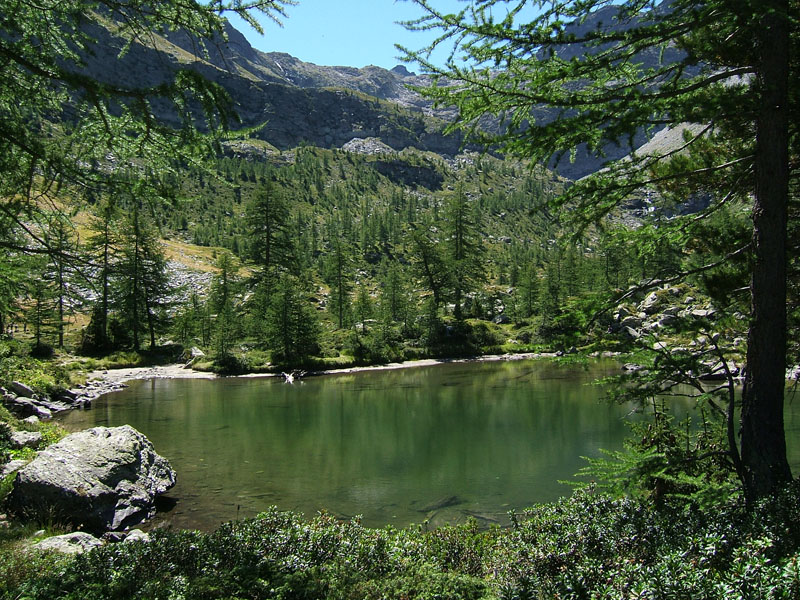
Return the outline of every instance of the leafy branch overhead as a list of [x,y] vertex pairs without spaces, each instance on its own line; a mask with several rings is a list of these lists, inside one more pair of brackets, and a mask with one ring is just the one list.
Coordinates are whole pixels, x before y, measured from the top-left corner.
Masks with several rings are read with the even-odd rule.
[[[145,3],[83,0],[51,1],[42,6],[5,0],[0,5],[0,57],[4,63],[0,83],[0,173],[0,213],[18,226],[43,202],[51,202],[56,187],[66,184],[88,191],[112,187],[119,166],[137,165],[137,170],[157,188],[159,175],[168,171],[175,160],[196,161],[208,154],[214,139],[205,133],[221,133],[235,118],[227,92],[188,66],[167,69],[164,78],[139,83],[122,64],[127,53],[136,45],[151,47],[158,45],[156,34],[179,30],[197,40],[195,61],[201,61],[207,51],[200,40],[225,41],[224,13],[235,12],[260,31],[255,15],[261,13],[278,20],[292,0],[276,0],[249,2],[176,3],[163,1]],[[116,48],[118,68],[99,71],[90,68],[91,58],[107,49],[97,48],[96,31],[112,23],[124,44]],[[168,122],[155,118],[153,105],[168,106],[172,116]],[[7,234],[1,242],[14,244]]]

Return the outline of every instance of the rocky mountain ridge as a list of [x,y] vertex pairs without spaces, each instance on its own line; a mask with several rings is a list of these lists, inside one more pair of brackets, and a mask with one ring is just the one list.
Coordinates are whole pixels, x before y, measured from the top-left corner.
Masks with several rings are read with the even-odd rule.
[[[134,43],[122,54],[126,39],[116,34],[113,22],[109,20],[105,26],[87,25],[89,35],[97,41],[83,68],[87,74],[107,83],[131,87],[150,88],[166,82],[180,69],[190,68],[223,88],[232,99],[240,121],[234,128],[251,128],[250,137],[265,141],[279,150],[287,150],[304,144],[326,148],[339,148],[354,139],[374,137],[398,151],[411,147],[452,157],[462,149],[462,136],[443,134],[447,122],[433,111],[426,108],[423,99],[406,88],[406,83],[419,82],[417,77],[401,69],[390,71],[378,68],[318,67],[281,53],[266,54],[252,48],[243,35],[228,24],[225,40],[197,40],[180,31],[155,35],[147,44]],[[152,105],[157,117],[164,122],[178,122],[164,102],[154,101]]]
[[[126,55],[117,58],[124,41],[114,34],[113,23],[105,31],[98,27],[92,34],[98,41],[95,53],[86,66],[91,75],[104,79],[110,76],[129,85],[150,86],[166,81],[175,69],[190,67],[223,87],[232,98],[243,127],[255,129],[250,135],[266,142],[279,150],[287,150],[305,144],[326,148],[341,148],[353,140],[374,138],[396,151],[411,147],[452,158],[464,148],[463,136],[459,134],[444,135],[444,129],[458,114],[454,108],[435,107],[412,88],[427,85],[428,78],[414,73],[401,65],[389,70],[378,67],[321,66],[304,62],[288,54],[276,52],[262,52],[252,47],[243,34],[227,23],[224,35],[212,40],[197,40],[182,32],[170,32],[153,38],[149,46],[134,43]],[[628,146],[605,148],[605,157],[590,156],[580,149],[577,158],[550,165],[563,176],[576,179],[596,171],[607,161],[620,158],[632,151]],[[615,22],[610,6],[575,28],[575,33],[600,26],[613,28],[626,26]],[[169,121],[170,115],[155,104],[158,116]],[[640,59],[648,64],[666,57],[644,56]],[[548,120],[549,112],[537,111],[537,119]],[[636,146],[648,141],[643,134],[635,142]],[[573,54],[582,50],[570,47],[563,50]]]

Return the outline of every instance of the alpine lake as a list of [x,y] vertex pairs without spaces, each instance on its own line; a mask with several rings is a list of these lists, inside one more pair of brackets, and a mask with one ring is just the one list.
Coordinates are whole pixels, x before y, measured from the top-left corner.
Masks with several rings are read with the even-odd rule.
[[[178,483],[166,496],[165,509],[154,519],[154,526],[209,530],[228,520],[253,516],[271,506],[312,515],[321,510],[343,519],[359,516],[366,526],[460,523],[474,517],[483,526],[508,524],[509,512],[571,494],[571,487],[559,481],[576,479],[577,470],[588,464],[583,457],[601,457],[600,449],[618,450],[629,433],[625,420],[639,418],[633,406],[609,404],[595,379],[619,370],[619,364],[601,360],[580,366],[558,364],[550,360],[506,360],[445,363],[433,366],[308,377],[287,385],[281,378],[157,379],[131,382],[127,389],[100,397],[90,410],[72,411],[60,419],[69,430],[129,424],[144,433],[178,473]],[[786,434],[793,470],[800,466],[800,406],[787,399]],[[688,403],[675,408],[677,419],[691,411]]]

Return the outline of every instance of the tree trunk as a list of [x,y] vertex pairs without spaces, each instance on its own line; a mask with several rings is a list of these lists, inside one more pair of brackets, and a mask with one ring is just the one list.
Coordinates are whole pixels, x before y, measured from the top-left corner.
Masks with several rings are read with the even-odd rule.
[[751,286],[751,311],[741,425],[741,438],[745,496],[748,503],[767,495],[792,478],[786,452],[783,415],[785,384],[786,338],[786,247],[788,191],[788,122],[789,28],[787,14],[788,0],[769,0],[764,2],[764,17],[760,27],[758,81],[761,96],[757,126],[755,169],[755,198],[753,210],[753,268]]
[[149,334],[150,342],[150,350],[155,350],[156,346],[155,331],[155,325],[153,312],[152,312],[149,300],[149,296],[145,290],[144,300],[147,317]]
[[99,327],[101,334],[101,338],[97,343],[105,350],[108,346],[108,321],[109,299],[109,263],[110,241],[109,243],[110,230],[108,220],[106,218],[104,233],[103,259],[102,278],[102,295],[101,314]]
[[139,309],[138,305],[139,297],[139,264],[140,252],[139,248],[140,238],[138,214],[138,206],[134,205],[134,245],[132,283],[132,303],[131,322],[133,338],[133,346],[134,350],[138,351],[140,347],[139,336]]
[[63,349],[64,343],[64,299],[66,292],[64,278],[64,267],[61,256],[58,260],[59,260],[57,267],[58,292],[59,294],[57,302],[58,312],[58,347]]

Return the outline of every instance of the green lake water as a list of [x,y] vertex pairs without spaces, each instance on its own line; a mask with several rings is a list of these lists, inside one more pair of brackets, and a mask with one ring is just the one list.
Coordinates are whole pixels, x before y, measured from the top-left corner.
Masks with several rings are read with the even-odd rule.
[[[507,512],[568,494],[571,488],[557,481],[571,478],[584,463],[580,456],[598,456],[600,448],[621,449],[631,408],[602,402],[602,389],[589,383],[614,365],[596,362],[589,370],[541,361],[515,361],[456,363],[409,369],[311,377],[291,386],[278,379],[231,378],[214,380],[162,379],[133,382],[128,389],[99,398],[91,410],[70,412],[62,420],[69,429],[130,424],[145,434],[178,471],[178,484],[167,494],[176,504],[156,520],[176,527],[210,529],[227,520],[252,516],[272,505],[312,515],[323,509],[339,517],[362,516],[365,525],[462,522],[472,515],[484,524],[508,522]],[[800,410],[787,413],[787,439],[800,434]],[[800,448],[792,448],[792,465],[800,464]]]

